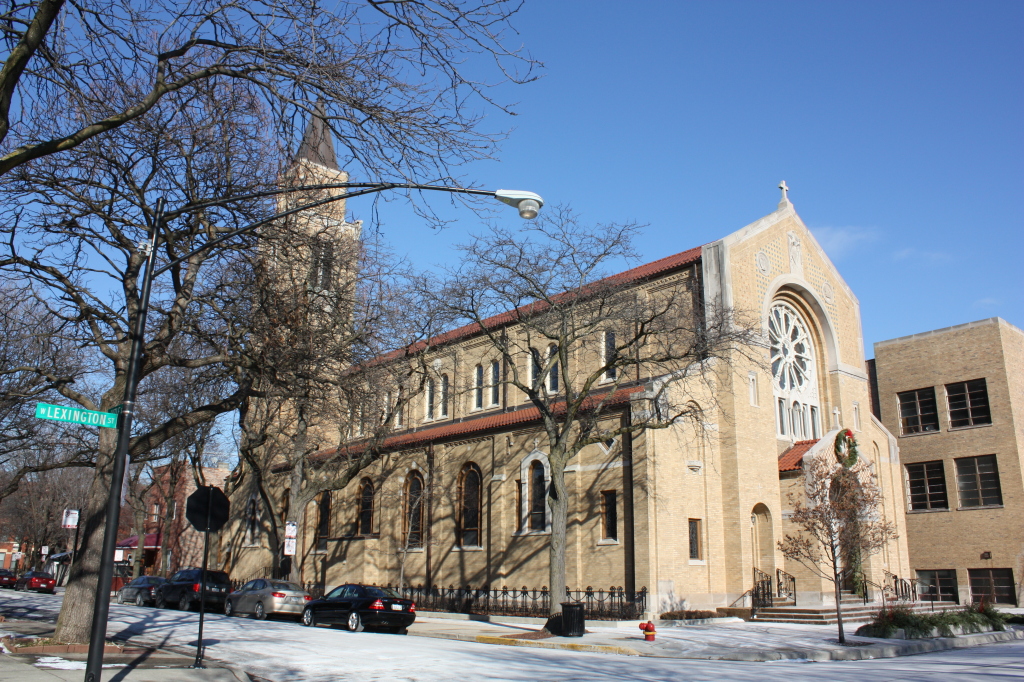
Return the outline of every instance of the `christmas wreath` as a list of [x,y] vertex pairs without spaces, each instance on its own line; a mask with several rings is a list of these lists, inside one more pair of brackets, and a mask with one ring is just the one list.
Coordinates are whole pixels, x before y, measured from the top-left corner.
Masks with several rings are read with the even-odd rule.
[[851,429],[840,430],[836,437],[834,447],[837,458],[844,467],[848,468],[853,466],[858,461],[858,446]]

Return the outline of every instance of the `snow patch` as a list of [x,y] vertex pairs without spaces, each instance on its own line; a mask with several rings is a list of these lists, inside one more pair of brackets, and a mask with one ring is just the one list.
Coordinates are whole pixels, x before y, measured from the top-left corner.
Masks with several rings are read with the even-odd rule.
[[[86,662],[72,661],[56,656],[43,656],[38,658],[34,665],[37,667],[54,669],[69,670],[86,670]],[[104,664],[102,668],[111,668],[124,667],[126,664]]]

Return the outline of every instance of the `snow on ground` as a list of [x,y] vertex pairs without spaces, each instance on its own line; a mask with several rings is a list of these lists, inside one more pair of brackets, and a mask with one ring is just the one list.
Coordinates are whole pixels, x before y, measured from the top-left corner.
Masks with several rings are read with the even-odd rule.
[[[209,659],[228,663],[276,682],[344,680],[374,681],[449,682],[453,680],[507,680],[511,682],[545,680],[564,682],[637,680],[643,682],[662,680],[765,682],[772,679],[799,682],[882,680],[942,682],[980,682],[1024,677],[1024,641],[917,656],[869,661],[810,663],[794,662],[752,663],[634,657],[479,644],[459,641],[320,628],[304,628],[294,623],[208,615],[204,635]],[[108,637],[129,638],[134,642],[172,646],[187,653],[196,640],[199,614],[111,604]],[[60,596],[0,593],[0,613],[45,619],[59,611]]]

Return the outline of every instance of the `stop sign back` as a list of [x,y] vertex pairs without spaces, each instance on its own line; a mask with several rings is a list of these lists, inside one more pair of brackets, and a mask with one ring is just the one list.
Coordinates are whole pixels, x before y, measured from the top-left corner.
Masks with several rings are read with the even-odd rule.
[[227,521],[229,516],[230,502],[224,493],[218,488],[214,486],[201,486],[186,499],[186,518],[197,531],[204,532],[215,532],[221,529]]

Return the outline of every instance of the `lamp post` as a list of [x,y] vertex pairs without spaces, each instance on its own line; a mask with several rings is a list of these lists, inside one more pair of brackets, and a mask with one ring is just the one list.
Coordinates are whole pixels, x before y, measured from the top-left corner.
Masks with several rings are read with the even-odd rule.
[[132,332],[132,340],[125,380],[125,387],[106,511],[105,528],[91,629],[85,681],[99,682],[109,610],[109,596],[113,575],[113,561],[120,510],[120,493],[130,441],[142,354],[144,349],[144,335],[152,283],[155,277],[195,255],[212,248],[236,236],[248,233],[266,224],[287,216],[337,201],[388,190],[407,189],[489,196],[516,208],[523,219],[534,219],[543,205],[543,198],[532,192],[517,190],[499,190],[493,191],[411,183],[336,183],[294,187],[193,204],[183,207],[182,212],[246,199],[302,192],[342,189],[346,192],[295,207],[222,235],[158,268],[155,267],[156,244],[166,207],[164,198],[158,199],[147,241],[140,245],[146,257],[138,310]]

